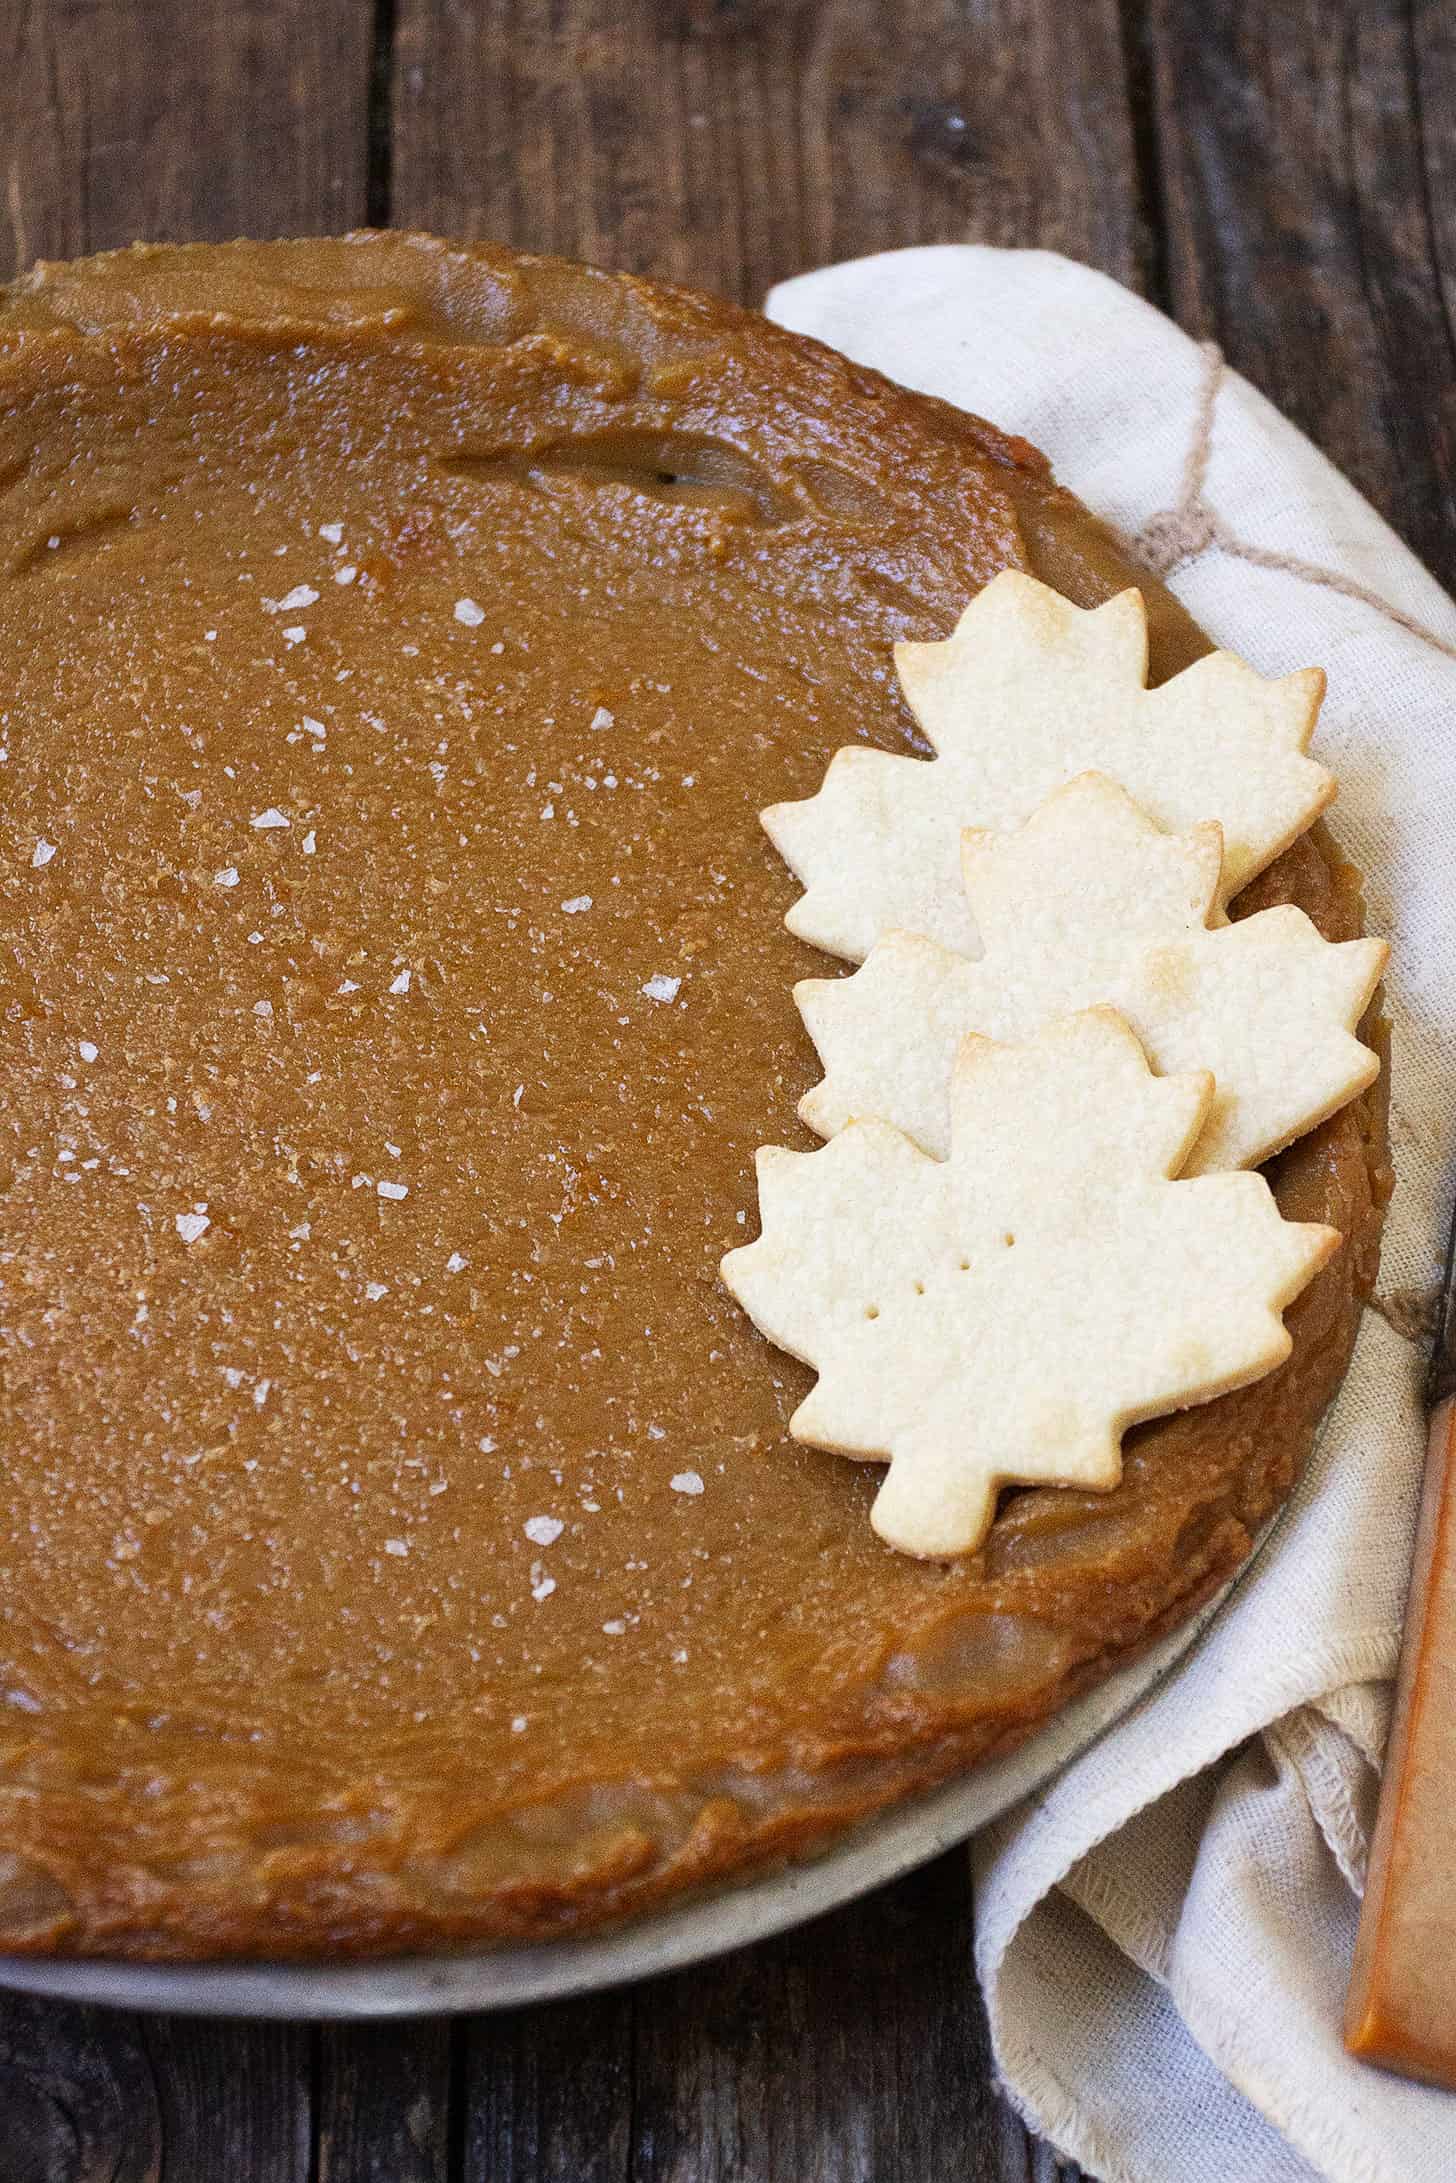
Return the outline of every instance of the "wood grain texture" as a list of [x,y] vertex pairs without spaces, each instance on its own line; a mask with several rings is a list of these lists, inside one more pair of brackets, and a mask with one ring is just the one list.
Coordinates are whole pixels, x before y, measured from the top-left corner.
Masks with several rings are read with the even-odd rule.
[[0,146],[8,276],[40,257],[65,257],[145,239],[207,239],[340,229],[363,221],[366,206],[367,100],[372,50],[371,10],[357,0],[73,0],[5,0],[0,7]]
[[0,2174],[7,2183],[155,2183],[160,2174],[162,2120],[138,2019],[7,1995],[0,2013]]
[[877,2183],[884,2177],[930,2183],[986,2183],[1007,2175],[999,2104],[989,2087],[989,2047],[971,1965],[971,1906],[967,1860],[958,1852],[887,1890],[789,1936],[737,1954],[704,1972],[687,1972],[638,1993],[632,2183],[738,2183],[738,2179],[793,2177],[797,2183]]
[[456,2036],[446,2019],[418,2023],[319,2027],[315,2039],[314,2116],[314,2161],[307,2183],[450,2183],[450,2103]]
[[1177,316],[1194,334],[1209,338],[1333,457],[1445,582],[1456,579],[1456,51],[1456,14],[1440,0],[1285,0],[1276,10],[1233,0],[1151,0],[1146,18],[1170,295]]
[[[267,2178],[267,2183],[315,2183],[312,2167],[312,2038],[307,2026],[204,2021],[161,2016],[118,2020],[137,2027],[158,2120],[160,2147],[155,2183],[177,2183],[177,2179]],[[103,2033],[117,2020],[97,2011]]]
[[773,281],[830,258],[935,241],[1036,242],[1094,260],[1122,278],[1136,279],[1144,250],[1116,0],[1079,0],[1076,37],[1058,0],[573,0],[504,0],[478,7],[451,0],[399,0],[395,32],[391,174],[393,220],[585,257],[757,301]]
[[651,2006],[652,1986],[475,2019],[463,2028],[456,2088],[461,2183],[488,2178],[491,2183],[538,2183],[539,2178],[560,2176],[581,2183],[626,2183],[630,2175],[634,2126],[633,2039],[638,2006]]

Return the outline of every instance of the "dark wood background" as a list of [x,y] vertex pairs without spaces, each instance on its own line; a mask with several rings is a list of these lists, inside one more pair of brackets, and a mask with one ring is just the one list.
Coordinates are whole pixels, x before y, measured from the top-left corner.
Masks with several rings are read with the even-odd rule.
[[[1456,4],[1437,0],[373,0],[0,0],[0,261],[68,256],[141,238],[267,235],[392,222],[560,251],[757,299],[772,280],[834,257],[929,240],[1049,246],[1103,266],[1224,350],[1340,463],[1447,582],[1456,574]],[[973,1904],[958,1855],[811,1928],[697,1971],[598,1999],[505,2016],[369,2027],[208,2025],[0,1998],[0,2183],[993,2183],[1073,2183],[996,2098],[970,1958]]]

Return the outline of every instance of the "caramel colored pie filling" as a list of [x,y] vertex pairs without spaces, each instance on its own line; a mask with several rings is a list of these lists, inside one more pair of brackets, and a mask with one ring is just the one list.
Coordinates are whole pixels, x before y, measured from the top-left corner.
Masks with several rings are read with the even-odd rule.
[[[754,1147],[812,1142],[792,1117],[818,1070],[790,988],[827,964],[782,928],[797,887],[758,825],[763,805],[812,793],[841,744],[914,747],[889,648],[941,635],[992,573],[1022,566],[1089,604],[1136,574],[1029,448],[710,300],[503,251],[367,235],[347,241],[154,250],[37,271],[0,306],[0,1445],[0,1944],[150,1956],[356,1952],[559,1932],[793,1852],[1012,1739],[1212,1591],[1291,1484],[1345,1362],[1376,1255],[1386,1153],[1371,1098],[1284,1155],[1273,1176],[1285,1212],[1340,1227],[1346,1246],[1291,1314],[1295,1355],[1271,1380],[1133,1436],[1118,1490],[1012,1493],[973,1559],[921,1565],[884,1548],[865,1519],[879,1475],[788,1440],[809,1376],[758,1336],[716,1279],[720,1254],[754,1230]],[[1298,844],[1249,895],[1301,903],[1331,938],[1359,930],[1351,878],[1319,834]],[[1171,597],[1149,586],[1160,676],[1204,647]]]

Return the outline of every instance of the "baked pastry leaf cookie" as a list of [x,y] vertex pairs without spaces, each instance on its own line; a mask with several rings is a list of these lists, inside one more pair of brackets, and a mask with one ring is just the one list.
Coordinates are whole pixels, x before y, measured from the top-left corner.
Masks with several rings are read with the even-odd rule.
[[888,931],[916,931],[962,952],[975,952],[976,932],[960,877],[959,836],[968,827],[1005,829],[1024,822],[1049,794],[1083,771],[1096,770],[1119,782],[1158,824],[1177,831],[1213,819],[1223,827],[1221,902],[1238,891],[1305,830],[1334,795],[1333,776],[1306,755],[1325,685],[1318,669],[1268,681],[1228,652],[1209,654],[1154,690],[1147,689],[1147,620],[1142,594],[1131,588],[1093,610],[1082,610],[1027,574],[1008,569],[976,594],[947,641],[896,645],[895,658],[904,695],[937,756],[927,761],[857,745],[837,751],[815,797],[773,806],[762,814],[766,831],[806,888],[785,921],[796,936],[856,962]]
[[1114,1010],[1098,1008],[1059,1020],[1022,1046],[966,1039],[951,1078],[949,1159],[935,1162],[889,1122],[855,1122],[810,1154],[769,1147],[757,1155],[762,1234],[722,1260],[722,1278],[767,1338],[814,1367],[819,1379],[790,1422],[798,1440],[890,1465],[871,1518],[886,1542],[916,1556],[953,1556],[974,1550],[992,1521],[998,1488],[1013,1480],[1108,1488],[1119,1480],[1121,1434],[1134,1422],[1198,1403],[1263,1376],[1292,1346],[1280,1315],[1339,1244],[1332,1228],[1283,1221],[1264,1179],[1244,1172],[1173,1181],[1203,1126],[1213,1087],[1206,1073],[1155,1079],[1132,1032]]
[[949,1150],[951,1072],[962,1041],[972,1031],[1003,1041],[1025,1040],[1051,1018],[1098,1003],[1111,1004],[1127,1018],[1157,1072],[1211,1069],[1215,1092],[1186,1173],[1255,1166],[1327,1118],[1374,1080],[1380,1063],[1354,1034],[1386,964],[1389,949],[1376,938],[1328,943],[1301,909],[1281,904],[1231,924],[1220,918],[1222,847],[1217,824],[1171,835],[1154,824],[1119,786],[1088,773],[1057,790],[1017,832],[968,831],[963,838],[963,883],[986,953],[975,962],[923,936],[892,932],[851,977],[801,981],[794,994],[827,1073],[799,1104],[801,1119],[826,1138],[858,1116],[888,1119],[938,1159]]

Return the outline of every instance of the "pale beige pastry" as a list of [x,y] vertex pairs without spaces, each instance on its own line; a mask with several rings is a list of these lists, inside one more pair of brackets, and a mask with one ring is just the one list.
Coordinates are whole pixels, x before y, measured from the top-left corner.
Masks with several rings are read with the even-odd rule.
[[972,600],[945,642],[897,644],[894,655],[902,689],[936,757],[928,761],[852,745],[836,752],[817,795],[764,810],[763,825],[806,889],[788,913],[789,930],[829,952],[858,962],[890,930],[918,932],[962,952],[974,952],[977,937],[960,878],[959,837],[966,828],[1005,828],[1024,822],[1049,793],[1089,768],[1115,779],[1161,824],[1175,830],[1217,819],[1224,837],[1223,898],[1235,893],[1306,829],[1335,793],[1334,780],[1305,754],[1325,687],[1323,673],[1312,669],[1269,682],[1229,653],[1212,653],[1157,689],[1147,689],[1147,620],[1142,594],[1132,588],[1084,612],[1031,576],[1007,570]]
[[1114,783],[1088,773],[1057,792],[1015,833],[970,831],[963,837],[964,887],[986,952],[973,961],[923,936],[892,932],[852,976],[800,981],[795,996],[826,1073],[799,1104],[801,1119],[826,1138],[856,1117],[891,1120],[937,1158],[949,1150],[951,1072],[961,1041],[972,1031],[1000,1040],[1024,1039],[1054,1017],[1101,1002],[1122,1011],[1160,1073],[1207,1068],[1216,1080],[1213,1098],[1187,1172],[1255,1166],[1328,1117],[1375,1080],[1379,1059],[1355,1034],[1384,969],[1389,949],[1376,938],[1327,943],[1303,911],[1284,903],[1229,924],[1214,907],[1221,897],[1221,841],[1216,823],[1182,835],[1163,832]]
[[1340,1243],[1331,1227],[1283,1221],[1265,1180],[1245,1173],[1175,1181],[1206,1115],[1213,1085],[1206,1073],[1154,1079],[1132,1032],[1112,1009],[1094,1009],[1060,1020],[1020,1047],[966,1039],[952,1079],[950,1156],[935,1162],[887,1122],[855,1122],[813,1154],[768,1148],[758,1158],[762,1235],[724,1257],[722,1276],[761,1330],[819,1374],[789,1428],[807,1443],[890,1464],[871,1519],[885,1541],[917,1556],[951,1556],[973,1551],[991,1526],[998,1489],[1010,1481],[1109,1488],[1119,1480],[1122,1433],[1135,1422],[1205,1401],[1264,1376],[1290,1353],[1281,1314]]

